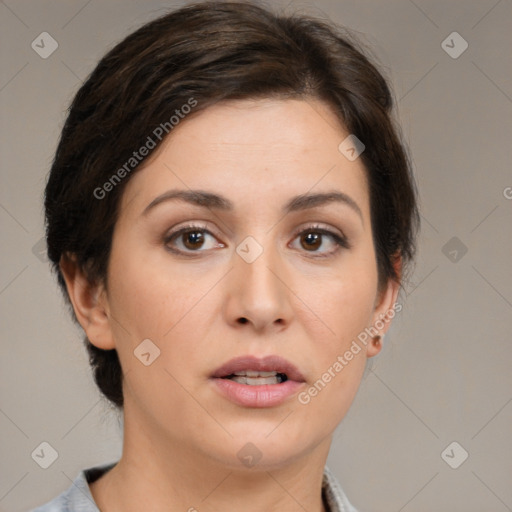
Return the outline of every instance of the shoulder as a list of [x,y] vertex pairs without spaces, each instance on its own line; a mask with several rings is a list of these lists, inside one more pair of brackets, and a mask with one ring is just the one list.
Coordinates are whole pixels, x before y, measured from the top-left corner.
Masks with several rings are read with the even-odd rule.
[[114,467],[116,463],[111,463],[82,470],[76,477],[68,489],[63,492],[52,500],[28,512],[100,512],[90,491],[89,484],[93,482],[105,473]]
[[326,465],[324,471],[322,487],[322,491],[324,499],[328,508],[328,512],[358,512],[349,501],[340,484],[335,476]]

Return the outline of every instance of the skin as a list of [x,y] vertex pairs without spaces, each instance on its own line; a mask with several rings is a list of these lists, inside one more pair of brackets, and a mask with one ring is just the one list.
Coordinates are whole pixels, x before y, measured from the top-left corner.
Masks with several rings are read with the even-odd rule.
[[[124,376],[124,428],[123,455],[116,467],[89,487],[100,509],[108,511],[169,510],[324,511],[321,495],[322,475],[334,431],[349,409],[361,380],[367,358],[377,355],[382,345],[370,341],[306,406],[294,396],[279,406],[264,408],[241,407],[219,395],[209,376],[229,359],[242,355],[280,355],[295,364],[307,380],[300,391],[307,390],[348,349],[355,337],[394,307],[400,285],[391,279],[379,291],[376,259],[371,230],[368,188],[361,158],[351,162],[337,150],[348,133],[325,104],[317,100],[262,100],[224,102],[190,116],[177,126],[145,167],[130,178],[122,197],[120,215],[115,228],[106,285],[90,283],[69,257],[60,262],[75,312],[90,341],[98,347],[118,350]],[[233,212],[195,206],[182,201],[164,201],[143,215],[145,208],[158,196],[171,189],[196,189],[222,195],[234,203]],[[283,205],[298,194],[341,191],[358,204],[360,215],[346,204],[331,202],[310,209],[282,214]],[[338,247],[327,234],[311,247],[302,231],[314,225],[348,237],[350,248]],[[183,235],[170,243],[165,236],[190,222],[206,228],[203,246]],[[134,356],[134,349],[147,337],[160,348],[160,356],[147,367]],[[264,250],[254,262],[248,263],[236,253],[236,247],[250,234]],[[236,455],[250,441],[262,454],[256,466],[247,468]],[[183,256],[169,251],[169,246],[188,252]]]

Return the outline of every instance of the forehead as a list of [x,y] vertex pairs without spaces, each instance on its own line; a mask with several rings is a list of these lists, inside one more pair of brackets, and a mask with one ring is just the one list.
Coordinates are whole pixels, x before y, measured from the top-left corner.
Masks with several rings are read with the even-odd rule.
[[361,159],[350,161],[339,151],[339,145],[349,134],[329,106],[318,100],[286,100],[265,99],[230,101],[217,104],[186,118],[176,126],[150,161],[130,179],[123,199],[139,208],[167,189],[174,188],[191,188],[219,192],[232,198],[233,202],[250,202],[263,200],[270,206],[276,202],[283,202],[284,197],[313,192],[336,189],[351,195],[359,203],[364,215],[368,210],[368,201],[366,175]]

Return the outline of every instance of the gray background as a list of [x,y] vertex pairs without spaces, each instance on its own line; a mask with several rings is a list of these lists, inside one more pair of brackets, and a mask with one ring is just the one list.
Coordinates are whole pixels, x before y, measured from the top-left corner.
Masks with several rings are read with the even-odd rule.
[[[500,512],[512,509],[512,380],[510,368],[512,349],[510,322],[512,315],[512,227],[511,118],[512,110],[511,41],[512,4],[510,0],[454,1],[435,0],[355,1],[290,2],[290,8],[328,17],[353,29],[371,48],[394,85],[403,132],[410,145],[421,198],[423,224],[416,270],[404,296],[405,306],[392,327],[384,350],[367,372],[354,405],[336,433],[328,463],[360,511],[470,511]],[[9,0],[0,3],[1,29],[1,163],[0,220],[2,235],[0,278],[1,329],[0,466],[0,511],[23,511],[50,499],[68,487],[80,469],[120,458],[122,424],[100,397],[90,374],[80,332],[72,323],[37,243],[43,235],[42,191],[68,104],[79,86],[106,50],[134,29],[179,3],[156,1],[41,1]],[[455,470],[440,457],[444,449],[456,440],[470,456]],[[30,455],[45,440],[60,456],[48,469],[42,469]],[[45,30],[58,42],[58,49],[45,60],[30,45]],[[456,30],[470,46],[457,58],[452,58],[440,44]],[[457,446],[447,459],[454,465],[463,453]],[[460,41],[447,39],[453,51],[461,50]]]

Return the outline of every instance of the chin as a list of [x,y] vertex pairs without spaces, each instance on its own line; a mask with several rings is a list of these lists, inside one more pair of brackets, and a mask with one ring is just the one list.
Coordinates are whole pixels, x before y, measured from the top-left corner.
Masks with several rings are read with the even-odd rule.
[[272,422],[255,423],[233,426],[229,430],[233,437],[228,440],[224,437],[222,441],[215,441],[210,447],[210,456],[227,468],[234,470],[272,470],[281,469],[312,450],[323,440],[318,434],[313,437],[299,425],[291,423],[286,425],[286,420],[280,424],[276,421]]

